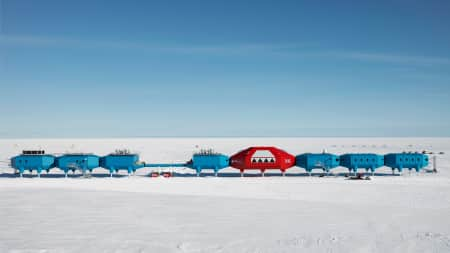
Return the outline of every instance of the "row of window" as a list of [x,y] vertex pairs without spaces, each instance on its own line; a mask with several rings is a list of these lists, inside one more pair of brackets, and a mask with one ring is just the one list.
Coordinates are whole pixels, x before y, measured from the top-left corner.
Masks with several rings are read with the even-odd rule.
[[75,160],[75,163],[84,163],[86,161],[84,160]]
[[[23,160],[18,160],[19,163],[23,163],[21,162],[24,161],[25,164],[29,163],[28,162],[28,160]],[[83,163],[86,161],[84,160],[77,160],[74,162],[79,163]]]
[[[414,159],[415,158],[411,158],[410,161],[413,162],[416,160],[418,162],[422,161],[421,160],[420,158]],[[358,160],[359,159],[353,159],[353,162],[356,162],[354,163],[358,162]],[[407,158],[405,158],[405,162],[409,162],[409,159]],[[401,158],[398,160],[401,162],[403,162],[403,159]],[[363,162],[363,159],[360,159],[359,161],[362,162]],[[366,159],[366,162],[369,162],[369,159]],[[375,159],[372,159],[372,162],[375,162]],[[337,158],[336,160],[338,161]]]
[[263,158],[265,159],[260,158],[256,159],[257,158],[254,158],[250,161],[253,163],[275,163],[275,161],[273,158],[267,159],[269,158]]
[[[354,159],[353,162],[356,162],[354,163],[358,162],[358,159]],[[363,162],[364,159],[363,160],[361,157],[360,162]],[[366,162],[369,162],[369,160],[367,157]],[[373,157],[372,162],[375,162],[375,160]]]
[[[417,162],[420,162],[422,160],[419,158],[417,158]],[[407,158],[405,158],[405,161],[407,162],[410,160]],[[402,158],[398,159],[401,161],[399,162],[403,162],[403,159]],[[411,158],[411,162],[414,162],[414,158]]]

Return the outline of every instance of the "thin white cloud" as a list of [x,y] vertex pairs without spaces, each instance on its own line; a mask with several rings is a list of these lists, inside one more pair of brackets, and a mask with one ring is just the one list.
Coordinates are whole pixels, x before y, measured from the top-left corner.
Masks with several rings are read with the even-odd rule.
[[0,45],[5,45],[35,47],[51,47],[74,48],[99,49],[128,50],[133,50],[152,53],[152,52],[198,54],[243,54],[248,53],[269,54],[273,56],[287,57],[314,58],[332,58],[344,60],[387,63],[409,65],[424,65],[428,66],[437,65],[450,65],[450,58],[440,57],[432,57],[378,53],[350,51],[326,51],[322,49],[311,49],[311,44],[290,43],[284,44],[263,44],[259,43],[237,44],[194,45],[185,43],[167,44],[159,44],[143,43],[127,41],[86,40],[59,37],[27,36],[21,35],[0,35]]
[[450,58],[430,57],[414,56],[377,53],[352,52],[351,52],[331,52],[324,55],[342,59],[357,60],[361,61],[374,62],[395,63],[406,64],[425,65],[446,64],[450,64]]
[[291,49],[297,48],[303,46],[298,44],[238,44],[216,45],[191,45],[185,44],[181,46],[178,42],[176,45],[164,44],[157,44],[141,43],[126,41],[109,41],[87,40],[70,39],[66,38],[56,37],[22,36],[20,35],[0,35],[0,44],[6,45],[23,46],[30,46],[34,47],[38,46],[57,47],[97,48],[101,48],[123,50],[127,49],[154,52],[192,53],[237,53],[273,51]]

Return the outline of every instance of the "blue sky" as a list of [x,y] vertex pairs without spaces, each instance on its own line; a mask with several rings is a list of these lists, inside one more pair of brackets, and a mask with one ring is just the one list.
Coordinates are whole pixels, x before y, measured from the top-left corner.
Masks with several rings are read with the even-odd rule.
[[0,126],[0,137],[129,137],[152,136],[450,136],[450,7],[450,1],[380,1],[212,1],[100,1],[0,0],[0,112],[3,116]]

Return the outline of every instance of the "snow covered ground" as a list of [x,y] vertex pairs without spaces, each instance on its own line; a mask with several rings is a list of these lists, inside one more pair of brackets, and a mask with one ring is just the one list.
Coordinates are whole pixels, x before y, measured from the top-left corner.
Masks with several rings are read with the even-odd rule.
[[6,163],[0,164],[0,252],[450,252],[450,138],[177,138],[155,138],[151,139],[58,139],[0,140],[0,160],[5,162],[23,149],[45,149],[48,153],[89,152],[104,155],[118,148],[126,148],[140,152],[141,160],[148,162],[183,162],[190,159],[192,152],[202,148],[213,148],[217,151],[231,155],[246,147],[256,145],[275,145],[295,155],[306,152],[320,152],[324,149],[335,154],[350,152],[374,152],[382,154],[390,152],[427,150],[446,154],[438,156],[438,173],[415,173],[392,176],[389,168],[382,168],[371,181],[349,181],[343,175],[346,169],[337,169],[336,176],[324,177],[307,177],[303,169],[292,168],[286,177],[280,177],[278,170],[268,174],[263,178],[249,172],[248,177],[240,178],[236,170],[226,168],[218,179],[209,174],[199,178],[188,176],[195,174],[188,169],[177,170],[177,178],[151,178],[147,176],[151,169],[142,169],[134,177],[119,176],[109,179],[106,170],[97,170],[92,178],[74,176],[66,180],[58,169],[41,177],[16,178]]

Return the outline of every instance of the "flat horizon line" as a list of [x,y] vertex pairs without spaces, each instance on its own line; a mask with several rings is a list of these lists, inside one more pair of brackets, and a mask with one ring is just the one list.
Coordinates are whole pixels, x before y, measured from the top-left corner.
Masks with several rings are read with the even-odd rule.
[[140,139],[138,138],[147,139],[182,139],[199,138],[203,139],[214,138],[219,138],[223,139],[230,138],[279,138],[283,139],[294,138],[400,138],[431,138],[435,139],[440,138],[450,138],[450,136],[132,136],[126,137],[127,136],[122,136],[96,137],[91,137],[85,136],[87,137],[0,137],[0,140],[17,139]]

